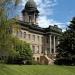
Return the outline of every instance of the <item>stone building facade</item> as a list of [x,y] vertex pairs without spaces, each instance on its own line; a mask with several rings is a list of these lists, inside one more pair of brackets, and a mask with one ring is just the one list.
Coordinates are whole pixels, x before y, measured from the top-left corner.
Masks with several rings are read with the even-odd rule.
[[59,29],[57,25],[51,26],[50,26],[47,28],[42,28],[38,26],[37,20],[39,13],[39,11],[38,11],[36,3],[32,0],[28,0],[25,6],[25,7],[22,12],[23,17],[23,21],[19,21],[19,22],[21,29],[17,34],[17,38],[18,37],[22,40],[27,42],[30,43],[31,48],[33,53],[33,59],[37,61],[38,62],[42,63],[43,64],[52,64],[55,59],[56,53],[56,47],[59,43],[59,37],[61,36],[62,30],[60,28]]

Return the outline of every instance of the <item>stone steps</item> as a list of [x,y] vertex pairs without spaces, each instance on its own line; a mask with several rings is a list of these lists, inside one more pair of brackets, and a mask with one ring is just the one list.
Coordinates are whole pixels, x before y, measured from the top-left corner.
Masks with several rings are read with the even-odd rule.
[[54,60],[50,58],[46,55],[44,55],[40,57],[40,62],[43,64],[54,64]]

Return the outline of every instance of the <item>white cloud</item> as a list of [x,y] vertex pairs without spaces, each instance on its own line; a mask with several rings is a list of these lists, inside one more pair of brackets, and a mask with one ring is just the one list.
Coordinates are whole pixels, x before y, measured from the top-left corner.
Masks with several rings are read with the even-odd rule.
[[[49,18],[52,14],[53,16],[54,11],[53,13],[53,8],[56,4],[57,6],[57,0],[33,0],[36,2],[37,6],[38,9],[40,13],[39,12],[38,23],[40,27],[44,27],[44,28],[49,26],[50,25],[57,25],[61,28],[65,30],[65,28],[64,23],[61,23]],[[26,0],[22,0],[22,5],[25,6]]]
[[[40,15],[47,16],[54,14],[53,13],[53,8],[56,4],[56,1],[54,0],[33,0],[36,2],[38,10],[40,11]],[[26,0],[22,0],[22,6],[25,6]]]
[[22,6],[25,6],[26,0],[22,0]]
[[[40,17],[38,19],[38,23],[40,27],[44,27],[44,28],[49,26],[50,25],[55,26],[53,25],[58,25],[59,28],[65,29],[65,23],[58,22],[52,19],[49,19],[45,16]],[[67,23],[66,22],[66,24],[67,24]]]
[[44,27],[44,28],[49,26],[50,22],[50,20],[48,20],[46,16],[41,16],[43,17],[39,17],[38,20],[38,24],[40,27]]
[[54,1],[56,0],[35,0],[36,3],[38,7],[39,12],[40,10],[40,15],[47,16],[49,16],[53,14],[53,7],[58,3]]

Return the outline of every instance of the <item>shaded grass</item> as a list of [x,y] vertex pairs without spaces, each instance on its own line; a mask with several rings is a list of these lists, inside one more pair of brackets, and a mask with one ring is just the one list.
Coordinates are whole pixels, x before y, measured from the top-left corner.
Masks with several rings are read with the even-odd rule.
[[75,75],[75,66],[63,66],[49,65],[10,65],[0,64],[0,75]]

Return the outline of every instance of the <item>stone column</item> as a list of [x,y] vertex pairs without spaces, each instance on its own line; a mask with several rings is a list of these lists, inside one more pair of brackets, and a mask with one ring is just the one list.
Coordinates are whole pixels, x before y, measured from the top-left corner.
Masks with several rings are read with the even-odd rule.
[[54,55],[56,51],[56,47],[55,43],[56,45],[55,40],[55,35],[54,37],[54,41],[53,39],[54,43]]
[[50,53],[52,53],[52,43],[51,34],[50,37]]
[[58,38],[58,44],[60,44],[59,37]]
[[34,14],[34,18],[33,21],[34,19],[34,24],[36,24],[35,20],[36,22],[35,12]]

